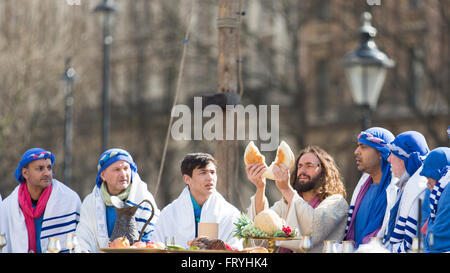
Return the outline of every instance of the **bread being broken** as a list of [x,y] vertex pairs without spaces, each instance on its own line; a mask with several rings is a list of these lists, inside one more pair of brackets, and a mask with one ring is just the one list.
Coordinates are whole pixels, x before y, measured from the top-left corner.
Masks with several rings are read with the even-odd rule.
[[[280,145],[278,146],[277,151],[276,158],[266,170],[261,177],[269,178],[267,179],[275,180],[273,172],[273,166],[275,165],[280,166],[280,164],[284,164],[291,171],[295,163],[295,158],[293,153],[289,146],[285,141],[281,141]],[[244,157],[244,161],[246,166],[254,163],[259,163],[265,165],[267,168],[264,155],[262,155],[257,147],[252,140],[245,149]]]

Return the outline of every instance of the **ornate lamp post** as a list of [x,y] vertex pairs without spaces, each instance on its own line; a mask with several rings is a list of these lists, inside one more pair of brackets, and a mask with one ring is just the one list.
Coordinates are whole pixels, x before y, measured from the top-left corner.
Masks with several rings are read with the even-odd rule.
[[371,112],[375,110],[380,93],[385,80],[387,68],[393,67],[396,63],[387,57],[387,55],[378,49],[373,39],[376,35],[377,31],[371,24],[372,17],[370,13],[364,12],[362,16],[363,24],[360,28],[360,42],[359,47],[355,50],[346,54],[342,63],[345,68],[347,77],[354,101],[357,105],[361,106],[363,112],[362,125],[363,130],[367,129],[370,125],[371,121]]

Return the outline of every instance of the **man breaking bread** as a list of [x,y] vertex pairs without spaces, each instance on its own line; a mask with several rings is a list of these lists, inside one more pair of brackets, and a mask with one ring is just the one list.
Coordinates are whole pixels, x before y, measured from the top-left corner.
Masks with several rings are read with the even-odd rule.
[[[266,183],[266,177],[270,179],[271,175],[267,175],[268,169],[272,172],[277,187],[282,194],[283,198],[273,204],[272,209],[292,228],[298,230],[300,236],[311,236],[312,247],[308,252],[322,252],[323,240],[332,240],[341,241],[345,230],[348,208],[348,204],[345,199],[346,193],[342,179],[334,160],[327,152],[316,146],[311,146],[302,150],[294,164],[294,169],[291,176],[287,162],[272,165],[268,168],[265,164],[257,163],[251,163],[246,166],[247,177],[256,187],[256,193],[251,198],[251,203],[247,213],[252,220],[260,212],[270,207],[265,195]],[[298,240],[280,242],[279,252],[305,252],[299,246]],[[278,159],[280,152],[280,148],[285,149],[280,145],[276,155]],[[284,151],[284,154],[289,154],[289,151]]]

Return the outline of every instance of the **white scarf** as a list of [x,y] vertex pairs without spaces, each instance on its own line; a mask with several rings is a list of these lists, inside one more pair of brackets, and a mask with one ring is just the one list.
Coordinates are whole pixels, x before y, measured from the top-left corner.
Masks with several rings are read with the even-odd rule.
[[[188,247],[187,243],[195,238],[195,226],[194,211],[188,187],[186,186],[178,198],[162,210],[151,239],[156,242],[165,242],[166,238],[170,243],[174,236],[176,244],[184,247]],[[229,203],[215,190],[208,198],[202,207],[200,219],[200,222],[212,222],[219,223],[218,238],[233,247],[238,249],[242,249],[242,241],[234,237],[235,224],[240,216],[239,210]]]
[[[133,177],[133,181],[131,184],[131,189],[127,199],[125,202],[130,206],[134,206],[138,204],[143,200],[147,199],[152,203],[155,210],[155,213],[151,221],[144,230],[144,235],[153,232],[155,222],[158,220],[159,212],[152,194],[148,191],[146,183],[141,180],[139,175],[136,173]],[[102,238],[102,242],[109,242],[106,219],[106,207],[101,195],[101,191],[96,185],[93,192],[95,199],[95,211],[97,227],[97,237]],[[140,233],[146,221],[151,215],[152,211],[150,205],[144,202],[140,205],[135,214],[135,219],[137,223],[137,228]],[[101,247],[108,247],[103,243]]]
[[[55,237],[59,239],[62,248],[61,252],[68,252],[65,246],[65,241],[68,233],[74,233],[79,220],[79,215],[81,203],[78,194],[54,178],[52,182],[53,188],[44,212],[43,217],[40,242],[42,252],[46,252],[50,236]],[[7,245],[3,249],[3,253],[11,252],[12,253],[26,253],[28,250],[28,235],[24,216],[18,201],[18,192],[19,186],[17,186],[13,192],[1,203],[0,224],[0,233],[5,233],[7,241]]]
[[421,166],[407,181],[406,185],[404,187],[398,210],[397,218],[393,232],[390,238],[391,251],[396,252],[406,252],[411,246],[412,238],[416,237],[418,216],[418,200],[424,196],[426,188],[427,179],[420,175],[422,168]]

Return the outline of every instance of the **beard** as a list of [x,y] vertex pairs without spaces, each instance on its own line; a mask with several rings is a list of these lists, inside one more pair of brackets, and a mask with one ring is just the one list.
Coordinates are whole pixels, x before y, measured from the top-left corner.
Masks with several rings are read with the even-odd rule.
[[308,179],[308,181],[300,181],[300,176],[298,176],[293,185],[293,187],[299,194],[305,192],[315,189],[321,184],[322,176],[321,174],[314,178],[311,178],[311,176],[304,174],[303,177],[307,177]]

